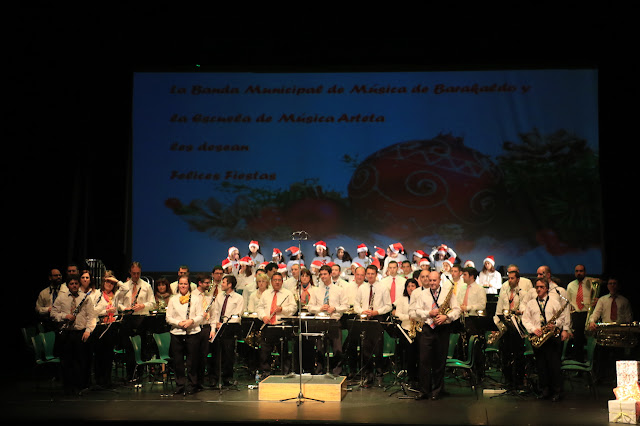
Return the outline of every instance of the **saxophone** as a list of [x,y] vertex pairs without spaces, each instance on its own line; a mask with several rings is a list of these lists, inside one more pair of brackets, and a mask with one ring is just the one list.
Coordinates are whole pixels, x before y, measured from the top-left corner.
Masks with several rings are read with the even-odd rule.
[[441,314],[446,315],[451,311],[450,302],[451,298],[453,294],[454,286],[452,286],[449,291],[442,305],[440,305],[439,309],[439,313]]
[[538,348],[542,346],[550,337],[559,336],[559,329],[555,326],[555,322],[557,319],[563,312],[569,304],[569,300],[561,296],[561,298],[565,299],[565,303],[562,307],[547,323],[543,328],[543,333],[540,337],[534,334],[530,334],[529,337],[531,343],[534,348]]
[[424,324],[424,322],[416,319],[411,319],[410,325],[409,329],[407,333],[408,335],[411,339],[415,339],[417,333],[422,331],[422,328]]
[[[487,345],[493,345],[498,342],[507,330],[507,326],[502,322],[504,321],[499,321],[497,324],[498,331],[496,333],[495,331],[490,334],[487,340]],[[504,310],[503,313],[505,320],[509,320],[511,314],[509,310]]]

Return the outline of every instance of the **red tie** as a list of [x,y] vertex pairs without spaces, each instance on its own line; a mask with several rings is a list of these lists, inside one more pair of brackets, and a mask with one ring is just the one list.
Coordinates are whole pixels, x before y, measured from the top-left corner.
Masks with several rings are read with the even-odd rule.
[[270,312],[272,316],[271,320],[270,321],[271,324],[275,324],[276,320],[276,315],[273,314],[275,313],[277,306],[277,293],[278,292],[274,291],[274,295],[272,301]]
[[131,305],[132,307],[135,303],[136,293],[136,284],[133,284],[131,298]]
[[611,314],[610,312],[611,319],[613,322],[617,321],[617,307],[616,298],[614,297],[612,298],[611,309]]
[[229,298],[229,294],[226,294],[225,297],[221,310],[220,321],[218,322],[223,322],[223,320],[227,304],[228,298]]
[[391,298],[392,304],[395,303],[395,298],[396,286],[395,277],[392,278],[391,293]]
[[470,285],[468,285],[466,290],[464,299],[463,304],[463,305],[467,306],[468,302],[468,298],[470,287]]
[[583,299],[583,286],[582,282],[579,282],[579,285],[576,297],[576,303],[579,311],[580,309],[580,311],[584,308]]

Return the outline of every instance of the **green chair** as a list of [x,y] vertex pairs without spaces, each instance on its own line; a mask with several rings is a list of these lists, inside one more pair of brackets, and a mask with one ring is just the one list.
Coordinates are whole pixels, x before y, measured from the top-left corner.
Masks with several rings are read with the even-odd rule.
[[45,347],[45,342],[42,334],[38,333],[30,338],[34,351],[35,366],[41,369],[47,368],[54,365],[56,370],[54,374],[51,374],[50,381],[51,387],[58,376],[61,374],[61,361],[59,357],[47,357],[46,354],[47,350]]
[[[593,363],[596,344],[596,340],[594,336],[587,339],[586,351],[587,357],[587,361],[583,363],[571,360],[564,360],[561,367],[564,376],[568,376],[572,373],[576,373],[578,375],[585,375],[587,378],[587,383],[592,397],[597,398],[597,389],[595,385],[596,380]],[[569,377],[569,384],[572,386],[572,382]]]
[[[141,337],[138,335],[130,336],[131,343],[134,353],[134,357],[136,365],[134,369],[132,380],[134,382],[136,382],[138,378],[138,371],[142,368],[146,370],[148,376],[151,376],[150,367],[155,366],[165,366],[168,364],[168,360],[157,358],[153,358],[149,360],[142,360],[141,349]],[[167,384],[167,380],[162,380],[163,384],[166,390]],[[151,383],[155,385],[155,380],[152,380]],[[142,387],[141,383],[135,387]]]
[[451,333],[449,337],[449,343],[448,350],[447,359],[453,359],[456,347],[458,343],[460,337],[459,333]]
[[48,331],[50,332],[40,333],[42,340],[44,348],[44,355],[47,360],[58,358],[54,356],[54,349],[56,334],[54,331]]
[[462,370],[467,372],[469,377],[469,382],[472,390],[476,396],[476,400],[478,397],[476,390],[477,380],[477,375],[475,370],[476,366],[475,364],[477,347],[477,335],[472,335],[469,340],[467,351],[467,359],[464,360],[455,358],[447,359],[445,367],[450,370]]
[[153,336],[155,342],[158,349],[158,353],[159,359],[167,361],[166,368],[163,368],[165,377],[170,381],[172,372],[171,369],[171,365],[172,359],[170,353],[170,347],[171,335],[168,331],[163,333],[154,333]]

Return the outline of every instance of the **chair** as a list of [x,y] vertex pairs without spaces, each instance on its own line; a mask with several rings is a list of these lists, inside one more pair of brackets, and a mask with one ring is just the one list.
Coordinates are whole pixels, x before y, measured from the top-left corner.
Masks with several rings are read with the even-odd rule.
[[[167,361],[167,364],[166,364],[168,371],[164,371],[164,374],[170,379],[171,369],[171,365],[172,359],[170,355],[170,346],[171,336],[169,332],[162,333],[154,333],[153,337],[158,349],[158,353],[159,359]],[[164,365],[162,369],[164,370]]]
[[[136,365],[134,371],[132,379],[134,382],[137,380],[138,370],[141,368],[147,369],[147,375],[151,375],[149,368],[151,366],[165,366],[168,364],[168,360],[157,358],[153,358],[149,360],[142,360],[141,349],[141,337],[138,335],[130,336],[131,343],[134,353],[134,357]],[[163,384],[166,390],[167,385],[167,381],[163,380]],[[137,388],[142,386],[141,384],[136,386]],[[156,383],[152,380],[152,384]]]
[[35,363],[36,367],[40,367],[45,368],[52,365],[56,367],[56,371],[55,374],[52,374],[50,381],[51,386],[53,386],[53,382],[55,381],[57,376],[61,373],[61,361],[59,357],[47,357],[46,353],[47,351],[45,342],[44,337],[42,333],[38,333],[30,338],[34,351]]
[[50,360],[57,358],[54,354],[54,350],[56,335],[55,331],[48,331],[50,332],[40,333],[42,340],[44,349],[44,353],[45,359]]
[[[586,348],[587,361],[583,363],[572,360],[564,360],[562,363],[561,368],[563,375],[567,376],[572,372],[576,373],[579,375],[587,375],[587,383],[592,397],[597,398],[597,389],[595,385],[596,380],[593,363],[596,344],[596,340],[595,337],[588,337]],[[569,382],[572,386],[572,382],[570,379]]]
[[466,360],[452,358],[447,360],[445,365],[446,369],[455,370],[461,369],[469,374],[469,380],[472,390],[478,399],[478,396],[476,391],[477,377],[475,366],[477,337],[476,335],[472,335],[469,340]]
[[453,359],[456,347],[460,336],[459,333],[451,333],[449,337],[449,343],[448,350],[447,359]]

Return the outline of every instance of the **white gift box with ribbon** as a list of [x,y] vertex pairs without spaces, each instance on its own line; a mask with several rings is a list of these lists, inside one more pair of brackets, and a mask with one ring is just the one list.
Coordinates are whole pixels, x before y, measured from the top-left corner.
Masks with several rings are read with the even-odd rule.
[[640,411],[640,401],[628,400],[629,401],[615,400],[608,400],[608,410],[609,422],[631,424],[637,424],[639,419]]

